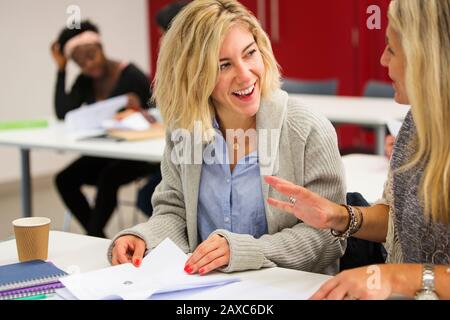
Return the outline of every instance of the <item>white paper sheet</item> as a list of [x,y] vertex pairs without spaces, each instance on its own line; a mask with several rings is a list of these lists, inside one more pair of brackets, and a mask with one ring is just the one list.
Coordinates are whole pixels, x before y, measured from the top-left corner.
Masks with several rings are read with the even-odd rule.
[[112,119],[117,112],[119,110],[127,105],[128,99],[127,95],[122,95],[116,97],[94,103],[71,111],[66,114],[64,122],[69,135],[75,139],[88,137],[89,136],[96,135],[100,132],[105,130],[102,126],[103,120]]
[[72,275],[61,279],[61,281],[75,298],[85,300],[108,299],[131,299],[138,300],[151,298],[153,294],[173,292],[228,284],[233,282],[240,281],[239,277],[234,277],[227,275],[216,273],[209,274],[204,276],[187,274],[183,269],[188,256],[177,247],[170,239],[166,239],[145,257],[139,269],[129,263],[110,267],[90,272]]

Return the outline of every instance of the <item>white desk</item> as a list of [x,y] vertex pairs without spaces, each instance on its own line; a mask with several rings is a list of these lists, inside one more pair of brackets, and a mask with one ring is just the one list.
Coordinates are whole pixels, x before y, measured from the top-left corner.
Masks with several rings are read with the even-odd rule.
[[[62,124],[57,124],[44,129],[33,129],[15,130],[0,132],[0,145],[8,145],[20,148],[21,157],[22,215],[26,217],[32,215],[29,153],[31,149],[44,149],[75,152],[85,155],[157,162],[161,160],[165,144],[164,139],[150,140],[135,142],[119,142],[94,140],[74,141],[64,131]],[[381,98],[329,96],[292,94],[291,96],[308,106],[317,110],[328,118],[332,123],[351,123],[374,127],[376,131],[377,141],[377,153],[381,155],[384,153],[384,140],[386,132],[385,126],[392,119],[403,119],[410,107],[395,103],[393,99]]]
[[389,167],[389,160],[384,156],[360,154],[350,154],[342,157],[346,174],[347,190],[349,192],[360,192],[368,202],[372,203],[380,199],[382,195],[384,184],[387,179]]
[[[269,268],[260,270],[233,273],[228,276],[239,276],[242,281],[223,286],[200,291],[182,298],[191,299],[202,299],[240,300],[259,299],[264,300],[269,299],[274,300],[281,299],[292,300],[305,299],[312,295],[329,276],[281,268]],[[49,255],[48,260],[63,270],[70,272],[78,271],[83,272],[94,270],[109,266],[106,256],[106,251],[109,245],[109,240],[51,230],[49,242]],[[0,242],[0,265],[18,262],[15,240]]]
[[161,160],[165,144],[164,139],[156,139],[133,142],[118,142],[101,139],[92,139],[77,141],[71,138],[65,131],[62,123],[58,123],[46,128],[13,130],[0,132],[0,145],[12,146],[20,149],[21,159],[22,216],[27,217],[32,215],[31,200],[31,193],[30,166],[29,154],[31,149],[45,149],[50,150],[74,152],[89,156],[108,157],[120,159],[139,160],[153,162],[158,162]]
[[401,105],[396,103],[393,99],[389,98],[356,97],[340,96],[305,95],[300,94],[289,94],[300,101],[305,105],[319,111],[328,118],[331,122],[336,124],[343,123],[348,123],[362,125],[372,127],[376,130],[376,146],[377,154],[384,155],[384,141],[386,133],[386,125],[391,120],[403,120],[409,110],[410,106]]

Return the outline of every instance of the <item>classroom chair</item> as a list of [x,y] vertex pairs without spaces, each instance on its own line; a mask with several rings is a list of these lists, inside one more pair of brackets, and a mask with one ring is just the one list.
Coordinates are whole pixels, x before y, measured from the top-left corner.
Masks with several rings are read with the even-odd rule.
[[390,83],[374,80],[368,80],[365,86],[363,95],[367,97],[378,97],[393,98],[395,93],[394,89]]
[[302,80],[298,79],[284,78],[282,81],[282,89],[288,93],[301,94],[306,94],[329,95],[336,95],[337,93],[338,79],[313,80]]

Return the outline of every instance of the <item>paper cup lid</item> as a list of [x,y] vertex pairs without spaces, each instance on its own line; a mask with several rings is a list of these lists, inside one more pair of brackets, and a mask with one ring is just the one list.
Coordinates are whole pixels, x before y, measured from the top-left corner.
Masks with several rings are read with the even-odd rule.
[[28,218],[22,218],[14,220],[12,223],[15,227],[33,227],[42,226],[50,223],[52,221],[48,218],[44,217],[30,217]]

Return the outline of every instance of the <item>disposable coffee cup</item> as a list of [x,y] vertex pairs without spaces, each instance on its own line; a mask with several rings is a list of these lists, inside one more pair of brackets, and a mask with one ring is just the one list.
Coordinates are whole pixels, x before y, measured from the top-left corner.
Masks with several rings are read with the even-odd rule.
[[14,230],[19,261],[23,262],[36,259],[47,260],[48,254],[48,246],[49,232],[51,220],[45,217],[31,217],[27,218],[16,219],[12,222]]

